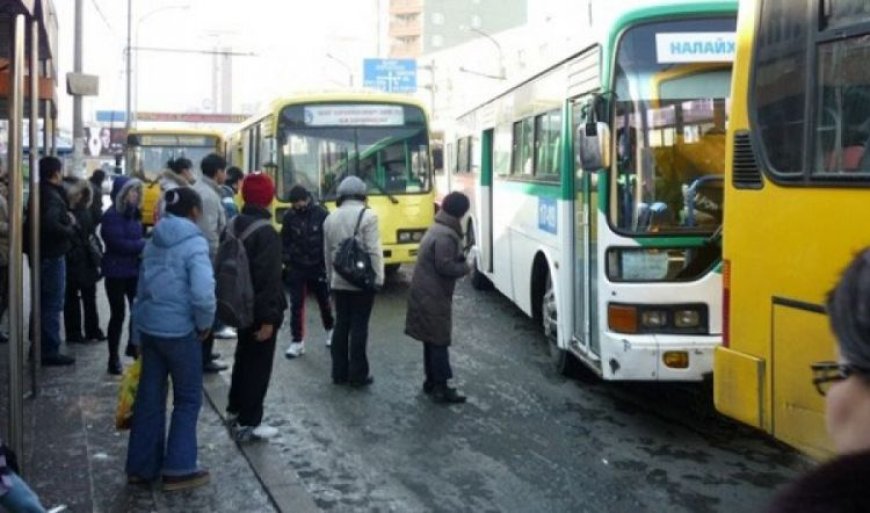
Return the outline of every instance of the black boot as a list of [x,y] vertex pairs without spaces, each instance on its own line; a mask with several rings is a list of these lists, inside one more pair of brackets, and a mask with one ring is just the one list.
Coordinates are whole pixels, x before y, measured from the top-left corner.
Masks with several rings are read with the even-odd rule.
[[431,396],[432,400],[436,403],[443,404],[461,404],[466,402],[466,397],[457,392],[456,388],[452,388],[445,385],[438,385],[434,387]]
[[108,366],[108,374],[113,375],[121,375],[123,371],[123,368],[120,362],[118,355],[113,355],[109,357]]

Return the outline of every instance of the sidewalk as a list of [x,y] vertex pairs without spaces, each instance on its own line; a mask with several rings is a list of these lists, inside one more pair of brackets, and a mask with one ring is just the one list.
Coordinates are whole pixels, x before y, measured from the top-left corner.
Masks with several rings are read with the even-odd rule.
[[[25,399],[25,466],[26,479],[48,509],[65,505],[70,512],[268,512],[277,511],[259,479],[228,434],[210,401],[204,398],[198,429],[199,456],[201,464],[211,471],[212,482],[207,486],[192,491],[163,493],[158,486],[154,489],[127,486],[124,466],[128,433],[114,430],[114,415],[120,379],[106,374],[106,343],[73,346],[69,350],[77,359],[76,366],[65,368],[42,368],[40,395],[34,399]],[[8,406],[7,347],[0,344],[0,388],[4,402],[0,408],[0,433],[5,433]],[[24,388],[29,391],[29,373]]]

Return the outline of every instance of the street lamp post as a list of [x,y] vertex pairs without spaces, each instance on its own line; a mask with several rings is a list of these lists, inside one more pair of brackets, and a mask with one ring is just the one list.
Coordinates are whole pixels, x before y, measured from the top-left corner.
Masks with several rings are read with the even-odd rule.
[[326,53],[326,57],[336,62],[345,68],[348,72],[349,81],[349,85],[351,88],[354,87],[354,76],[352,68],[345,62],[343,60],[339,59],[330,53]]
[[499,42],[491,35],[475,27],[468,27],[467,29],[484,37],[494,44],[499,54],[499,71],[498,75],[493,75],[472,70],[463,67],[459,67],[459,71],[499,80],[506,80],[506,72],[504,64],[504,57],[503,50]]
[[[134,49],[132,42],[132,0],[128,0],[127,19],[127,36],[126,59],[127,74],[126,81],[126,106],[125,127],[128,133],[132,125],[132,114],[131,110],[132,104],[132,53]],[[184,5],[171,5],[162,7],[151,11],[138,18],[136,25],[136,30],[137,48],[141,24],[148,18],[154,15],[168,10],[177,9],[187,10],[191,7],[186,4]],[[138,75],[136,87],[138,101]]]

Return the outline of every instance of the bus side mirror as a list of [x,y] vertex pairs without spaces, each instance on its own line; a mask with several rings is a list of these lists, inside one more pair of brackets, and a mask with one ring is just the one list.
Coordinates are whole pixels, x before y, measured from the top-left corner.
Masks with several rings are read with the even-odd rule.
[[608,124],[603,122],[584,123],[578,126],[575,141],[576,158],[582,169],[590,171],[609,168],[611,164],[611,151],[610,130]]

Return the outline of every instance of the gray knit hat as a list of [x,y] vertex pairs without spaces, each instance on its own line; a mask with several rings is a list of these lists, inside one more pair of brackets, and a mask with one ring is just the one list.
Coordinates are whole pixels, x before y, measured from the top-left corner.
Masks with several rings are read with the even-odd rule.
[[358,176],[348,176],[342,180],[337,189],[337,193],[339,197],[364,196],[366,195],[366,185]]

